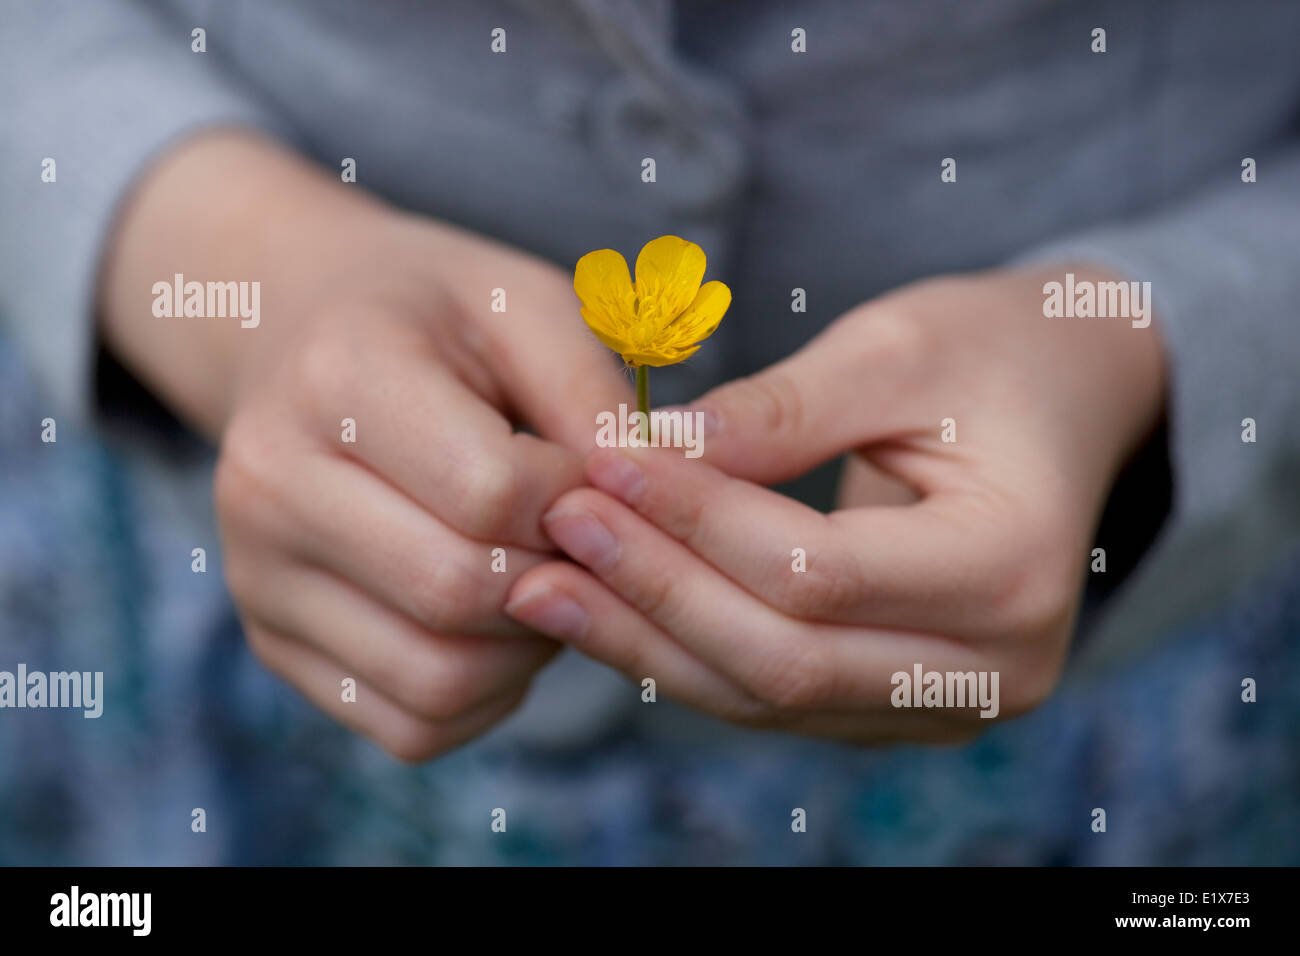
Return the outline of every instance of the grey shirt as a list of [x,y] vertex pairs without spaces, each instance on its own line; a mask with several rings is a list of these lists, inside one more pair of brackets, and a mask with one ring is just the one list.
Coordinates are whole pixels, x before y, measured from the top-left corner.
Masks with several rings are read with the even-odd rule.
[[[107,232],[122,197],[153,158],[193,131],[225,123],[263,128],[333,169],[353,157],[360,184],[401,204],[511,242],[569,267],[587,250],[608,245],[632,256],[647,239],[671,231],[700,242],[736,299],[712,345],[656,382],[660,400],[679,401],[787,355],[845,309],[912,278],[1024,260],[1089,259],[1151,286],[1171,366],[1170,437],[1174,511],[1088,645],[1106,661],[1240,584],[1300,530],[1294,492],[1300,454],[1299,341],[1300,254],[1300,5],[1288,2],[941,0],[783,3],[473,0],[155,0],[3,0],[0,66],[0,316],[47,390],[52,412],[92,428],[93,286]],[[599,666],[571,658],[550,670],[514,728],[563,741],[593,730],[610,701],[637,698]],[[201,464],[173,479],[192,494],[198,528],[211,528]],[[548,681],[581,686],[548,708]],[[1242,418],[1257,421],[1258,443],[1241,443]],[[808,312],[791,312],[792,289],[806,289]],[[956,182],[940,181],[943,159],[956,159]],[[43,159],[57,161],[57,182],[41,181]],[[1242,182],[1244,158],[1255,160],[1258,182]],[[206,53],[192,51],[193,29],[206,30]],[[656,182],[640,178],[645,157],[656,159]],[[491,50],[493,29],[505,30],[505,53]],[[1093,52],[1095,27],[1106,30],[1106,52]],[[806,53],[792,49],[794,30],[805,32]]]

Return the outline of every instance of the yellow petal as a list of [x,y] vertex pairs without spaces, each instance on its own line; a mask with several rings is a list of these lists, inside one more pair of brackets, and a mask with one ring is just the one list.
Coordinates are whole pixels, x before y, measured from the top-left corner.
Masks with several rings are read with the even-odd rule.
[[610,334],[597,324],[593,323],[584,309],[583,316],[592,332],[602,344],[619,354],[623,354],[633,347],[630,340],[623,336]]
[[701,288],[691,304],[672,324],[668,330],[670,334],[663,344],[670,349],[682,349],[697,345],[711,335],[717,328],[730,305],[732,296],[729,287],[719,281],[711,281]]
[[633,366],[644,365],[654,367],[662,367],[677,364],[683,361],[698,350],[698,346],[686,349],[636,351],[620,353],[624,361],[629,365]]
[[645,245],[637,258],[635,291],[638,301],[638,320],[643,328],[663,329],[691,304],[699,290],[706,266],[706,256],[698,245],[671,235],[655,239]]
[[576,264],[574,276],[574,288],[582,304],[582,317],[593,330],[621,340],[625,339],[628,332],[636,318],[635,309],[636,293],[632,285],[626,261],[616,250],[604,249],[585,254]]

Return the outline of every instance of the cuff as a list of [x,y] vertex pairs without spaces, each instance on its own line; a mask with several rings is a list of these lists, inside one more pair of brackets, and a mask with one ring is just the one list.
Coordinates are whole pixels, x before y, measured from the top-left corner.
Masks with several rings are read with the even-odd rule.
[[[1270,467],[1300,449],[1300,400],[1294,383],[1300,366],[1300,335],[1296,331],[1300,276],[1294,258],[1300,233],[1300,160],[1275,166],[1270,178],[1277,185],[1239,183],[1144,222],[1109,227],[1056,241],[1018,257],[1012,265],[1090,263],[1129,281],[1150,282],[1155,321],[1165,348],[1169,371],[1168,410],[1174,515],[1181,519],[1218,517],[1228,512],[1262,480]],[[1242,442],[1243,418],[1255,420],[1257,443]]]
[[[6,220],[0,258],[0,315],[55,413],[85,423],[93,409],[96,286],[100,262],[118,207],[142,172],[174,144],[202,129],[226,125],[258,128],[283,137],[283,125],[221,72],[213,54],[191,52],[188,25],[162,22],[130,5],[106,4],[102,14],[86,9],[54,17],[46,5],[19,4],[0,44],[0,84],[9,88],[7,148],[0,152],[0,200]],[[43,181],[47,158],[54,161],[54,182]]]

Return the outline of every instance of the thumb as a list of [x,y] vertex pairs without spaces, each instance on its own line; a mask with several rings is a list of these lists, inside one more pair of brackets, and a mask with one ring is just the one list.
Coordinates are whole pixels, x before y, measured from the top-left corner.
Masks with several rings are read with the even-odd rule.
[[634,392],[616,356],[595,339],[575,313],[573,320],[561,313],[555,315],[545,334],[520,336],[516,338],[507,360],[512,372],[502,383],[511,402],[541,436],[583,453],[595,446],[598,413],[617,410],[620,403],[635,406]]
[[704,413],[705,456],[710,463],[733,476],[764,484],[788,481],[849,450],[883,439],[904,427],[900,389],[916,360],[916,333],[903,318],[856,311],[844,315],[793,355],[751,376],[719,386],[692,403],[689,410]]

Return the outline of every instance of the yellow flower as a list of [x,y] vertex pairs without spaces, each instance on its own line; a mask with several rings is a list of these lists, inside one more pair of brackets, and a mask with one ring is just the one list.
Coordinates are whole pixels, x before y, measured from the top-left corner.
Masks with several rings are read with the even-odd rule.
[[582,304],[581,315],[600,341],[621,355],[627,365],[659,367],[679,363],[694,354],[701,342],[715,331],[732,300],[728,286],[715,280],[701,286],[707,259],[699,246],[675,236],[663,236],[645,244],[637,259],[635,287],[631,281],[625,258],[616,251],[604,248],[581,257],[575,269],[574,288]]

